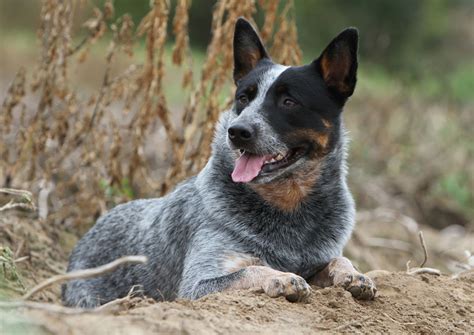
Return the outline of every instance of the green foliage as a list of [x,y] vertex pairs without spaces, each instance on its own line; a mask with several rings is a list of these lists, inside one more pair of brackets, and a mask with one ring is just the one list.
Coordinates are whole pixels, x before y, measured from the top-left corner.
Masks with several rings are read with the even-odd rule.
[[120,185],[111,184],[111,183],[103,178],[100,182],[100,187],[103,191],[106,197],[107,198],[112,200],[117,197],[126,199],[130,200],[135,198],[135,193],[131,184],[128,178],[124,178],[120,181]]
[[331,40],[336,33],[349,26],[355,26],[359,28],[361,36],[360,51],[363,59],[386,66],[394,70],[412,70],[423,66],[420,57],[427,56],[432,59],[440,55],[436,52],[444,40],[450,36],[454,28],[450,23],[450,13],[461,5],[468,7],[473,5],[460,1],[438,0],[429,1],[425,0],[414,1],[408,0],[393,1],[389,0],[367,0],[355,1],[333,0],[320,0],[318,1],[297,1],[296,6],[300,39],[303,50],[311,50],[316,53]]
[[[126,13],[130,14],[135,24],[139,24],[141,19],[149,12],[150,8],[150,0],[136,0],[132,1],[126,0],[114,0],[114,6],[116,11],[117,17]],[[94,1],[102,6],[106,0]]]
[[467,63],[469,64],[464,64],[458,67],[454,72],[450,74],[448,81],[449,86],[451,95],[456,99],[462,102],[474,102],[474,63]]
[[[430,98],[442,96],[466,103],[474,101],[470,89],[474,80],[472,60],[473,46],[470,21],[474,7],[474,0],[361,0],[357,1],[335,0],[297,0],[295,5],[299,39],[301,46],[305,53],[305,61],[310,61],[318,57],[321,51],[333,37],[345,27],[356,26],[360,31],[360,49],[361,69],[383,68],[387,75],[402,80],[404,85],[412,85],[416,92]],[[204,52],[211,36],[211,12],[216,0],[200,0],[191,2],[189,21],[190,44],[199,55]],[[38,4],[30,4],[24,1],[4,0],[3,8],[5,14],[0,19],[0,30],[5,35],[15,29],[24,31],[26,24],[24,17],[30,22],[37,16]],[[114,0],[115,13],[117,17],[126,13],[130,14],[137,26],[150,7],[150,0]],[[22,48],[34,45],[30,39],[15,38],[15,48]],[[86,12],[91,11],[93,6],[103,6],[104,0],[94,0],[81,9]],[[170,35],[172,28],[171,22],[177,0],[170,0],[170,20],[168,27]],[[22,18],[15,16],[19,5],[22,10]],[[25,44],[26,39],[31,43]],[[261,20],[257,18],[259,25]]]
[[474,196],[469,186],[469,177],[464,173],[454,173],[443,176],[439,181],[436,190],[440,195],[446,196],[455,201],[456,204],[461,208],[465,210],[472,210],[472,206],[474,205]]
[[0,288],[6,288],[18,292],[23,292],[25,289],[22,278],[18,271],[14,260],[14,256],[12,250],[8,247],[0,247]]

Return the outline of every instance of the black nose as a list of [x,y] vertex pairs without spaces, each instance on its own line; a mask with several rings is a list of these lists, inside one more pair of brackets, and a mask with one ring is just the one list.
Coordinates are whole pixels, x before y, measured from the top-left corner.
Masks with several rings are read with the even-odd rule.
[[254,138],[255,134],[254,131],[250,125],[242,124],[243,123],[238,123],[228,128],[228,135],[230,140],[236,145],[243,144],[250,141]]

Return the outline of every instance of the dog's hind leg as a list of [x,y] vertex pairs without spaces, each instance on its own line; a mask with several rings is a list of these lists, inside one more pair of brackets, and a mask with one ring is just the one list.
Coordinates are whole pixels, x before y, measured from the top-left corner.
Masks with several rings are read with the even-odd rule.
[[283,296],[288,300],[292,302],[303,301],[310,295],[310,287],[302,277],[292,273],[278,271],[266,266],[249,266],[229,274],[214,278],[201,280],[194,285],[191,298],[196,299],[208,294],[225,290],[240,289],[254,289],[261,290],[271,297],[278,297]]
[[374,298],[377,290],[375,285],[371,279],[357,271],[349,260],[344,257],[336,257],[329,262],[326,267],[309,280],[310,283],[321,287],[336,286],[342,287],[348,291],[357,299],[366,300],[370,300]]

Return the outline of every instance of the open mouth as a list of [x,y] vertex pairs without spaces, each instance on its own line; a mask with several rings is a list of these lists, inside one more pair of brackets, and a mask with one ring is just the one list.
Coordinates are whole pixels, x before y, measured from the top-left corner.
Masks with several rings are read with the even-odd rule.
[[251,181],[260,175],[267,175],[289,166],[295,163],[307,153],[307,147],[298,147],[289,150],[284,153],[279,153],[272,155],[257,155],[240,149],[240,157],[236,160],[234,170],[232,173],[232,180],[235,182],[242,182],[246,183]]

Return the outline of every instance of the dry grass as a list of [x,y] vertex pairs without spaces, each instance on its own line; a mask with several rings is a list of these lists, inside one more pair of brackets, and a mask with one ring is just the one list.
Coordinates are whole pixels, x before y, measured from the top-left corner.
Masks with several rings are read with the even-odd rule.
[[[297,43],[292,1],[281,5],[279,0],[244,1],[232,0],[219,0],[213,9],[212,35],[202,72],[196,75],[192,71],[192,59],[189,46],[188,23],[189,0],[176,1],[175,18],[170,18],[170,4],[166,1],[153,1],[149,12],[135,29],[129,14],[116,18],[112,1],[106,1],[103,8],[95,8],[92,17],[83,23],[86,37],[73,46],[72,21],[82,1],[43,0],[41,12],[41,24],[38,34],[41,50],[36,68],[29,70],[34,78],[28,82],[25,68],[20,70],[9,88],[0,113],[0,181],[7,187],[12,185],[46,195],[46,216],[56,222],[68,222],[75,225],[91,224],[95,217],[107,209],[108,201],[121,202],[133,197],[165,194],[177,182],[201,169],[209,156],[214,124],[219,114],[230,103],[221,96],[228,95],[231,85],[232,51],[231,45],[234,23],[240,15],[250,19],[260,11],[264,14],[263,35],[278,61],[285,63],[300,63],[301,53]],[[99,40],[109,39],[103,62],[103,73],[99,90],[88,96],[76,90],[70,75],[72,66],[80,68]],[[177,112],[181,119],[172,113],[164,93],[166,45],[174,42],[172,60],[175,65],[182,68],[183,110]],[[161,127],[167,135],[153,158],[145,150]],[[139,38],[146,40],[146,56],[143,62],[137,61],[134,51]],[[118,57],[130,57],[132,64],[118,73],[112,70]],[[29,97],[37,98],[38,106],[31,107],[24,101]],[[172,21],[174,40],[167,34],[168,23]],[[166,174],[157,173],[165,167]]]

